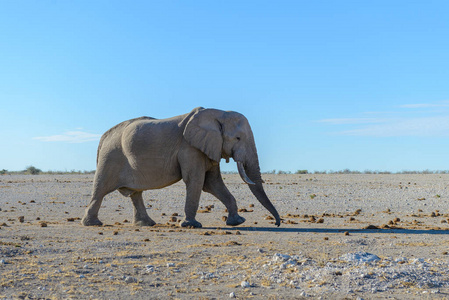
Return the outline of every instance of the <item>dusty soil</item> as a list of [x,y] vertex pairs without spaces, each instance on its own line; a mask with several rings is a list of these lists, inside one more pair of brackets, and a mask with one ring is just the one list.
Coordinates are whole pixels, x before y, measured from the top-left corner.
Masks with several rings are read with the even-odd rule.
[[449,235],[448,189],[449,175],[264,175],[266,191],[284,220],[280,228],[275,227],[266,210],[260,205],[237,175],[224,175],[225,183],[236,198],[247,222],[237,227],[227,227],[221,217],[227,216],[223,205],[209,194],[203,192],[198,220],[203,224],[203,229],[184,229],[177,225],[183,217],[185,188],[182,182],[164,189],[144,192],[144,197],[150,216],[159,224],[153,227],[135,227],[127,220],[132,220],[132,205],[130,200],[115,192],[105,197],[99,218],[106,224],[101,227],[85,227],[79,224],[91,194],[92,175],[0,176],[0,294],[3,298],[94,299],[162,299],[166,298],[221,299],[235,298],[276,299],[329,298],[342,299],[371,298],[423,299],[449,297]]

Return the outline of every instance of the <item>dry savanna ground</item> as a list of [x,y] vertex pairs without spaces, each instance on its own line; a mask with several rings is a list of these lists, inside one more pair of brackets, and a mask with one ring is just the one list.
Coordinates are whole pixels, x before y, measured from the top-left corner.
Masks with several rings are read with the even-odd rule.
[[182,182],[164,189],[144,192],[144,197],[149,215],[159,224],[153,227],[135,227],[132,223],[132,205],[130,200],[115,192],[105,197],[99,218],[106,224],[100,227],[83,227],[79,221],[91,196],[92,175],[0,175],[0,298],[35,299],[125,299],[226,299],[230,298],[279,299],[327,298],[372,299],[394,298],[401,299],[436,299],[449,297],[449,229],[448,192],[449,175],[426,174],[414,175],[380,175],[308,174],[304,175],[264,175],[266,192],[284,220],[278,229],[266,210],[260,205],[237,175],[224,175],[225,182],[237,200],[245,223],[237,227],[227,227],[223,219],[226,215],[224,206],[209,194],[203,193],[197,218],[203,225],[203,229],[185,229],[178,225],[183,216],[185,188]]

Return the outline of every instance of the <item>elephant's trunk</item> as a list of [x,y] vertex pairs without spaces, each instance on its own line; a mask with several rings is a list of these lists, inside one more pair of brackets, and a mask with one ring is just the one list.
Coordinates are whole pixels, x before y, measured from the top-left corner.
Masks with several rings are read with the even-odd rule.
[[252,131],[248,128],[246,135],[247,139],[244,145],[240,144],[240,147],[232,150],[231,156],[237,164],[239,173],[244,182],[248,184],[251,191],[260,203],[272,214],[276,221],[275,224],[280,227],[281,219],[276,209],[271,202],[266,194],[262,185],[264,181],[262,180],[261,175],[257,151]]
[[250,190],[251,190],[254,195],[263,206],[272,214],[275,219],[276,220],[275,225],[280,226],[280,221],[281,223],[280,217],[276,209],[271,202],[267,196],[263,188],[262,183],[263,182],[258,182],[254,185],[249,185]]
[[257,153],[253,157],[248,164],[244,164],[239,161],[237,162],[239,173],[243,180],[248,184],[251,191],[261,204],[272,214],[276,221],[275,225],[280,226],[280,217],[276,209],[271,202],[265,192],[262,184],[263,182],[260,171],[257,155]]

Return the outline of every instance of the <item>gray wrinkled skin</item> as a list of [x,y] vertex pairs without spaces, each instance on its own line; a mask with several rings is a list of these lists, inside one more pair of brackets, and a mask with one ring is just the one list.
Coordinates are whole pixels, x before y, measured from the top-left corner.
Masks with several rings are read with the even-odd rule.
[[257,199],[276,218],[276,225],[280,226],[280,216],[268,198],[263,188],[255,142],[249,123],[243,115],[236,112],[206,109],[200,107],[187,114],[167,119],[158,119],[143,117],[122,122],[109,130],[101,138],[97,155],[97,168],[94,180],[92,198],[81,223],[87,226],[103,224],[97,217],[104,196],[116,189],[125,196],[130,197],[134,206],[134,225],[151,226],[156,223],[148,216],[142,197],[142,191],[163,188],[183,179],[186,185],[185,219],[180,225],[198,227],[202,226],[195,218],[199,205],[200,193],[204,191],[212,194],[222,202],[228,210],[227,225],[237,226],[246,220],[238,214],[236,200],[224,184],[221,176],[219,163],[222,157],[228,161],[232,157],[239,165],[239,172]]

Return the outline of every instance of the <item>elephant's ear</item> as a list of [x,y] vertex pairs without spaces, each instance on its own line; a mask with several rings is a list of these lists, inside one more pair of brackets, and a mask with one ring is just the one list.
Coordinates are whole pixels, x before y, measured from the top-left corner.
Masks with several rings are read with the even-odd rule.
[[220,114],[224,112],[213,109],[204,109],[198,111],[192,115],[187,123],[183,133],[184,137],[189,144],[203,152],[211,159],[217,162],[219,162],[221,158],[222,148],[223,142],[221,129],[221,125],[218,120]]

